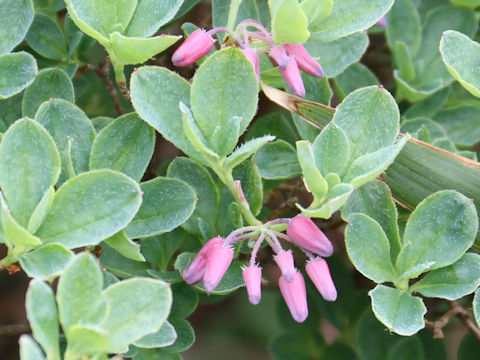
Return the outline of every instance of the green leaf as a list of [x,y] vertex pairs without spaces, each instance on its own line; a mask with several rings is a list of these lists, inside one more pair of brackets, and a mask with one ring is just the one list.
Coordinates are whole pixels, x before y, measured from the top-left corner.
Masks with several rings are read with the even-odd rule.
[[478,289],[475,293],[475,295],[473,301],[473,311],[477,326],[480,326],[480,289]]
[[22,335],[19,340],[20,350],[20,360],[44,360],[46,359],[37,343],[33,340],[31,336],[27,335]]
[[56,294],[60,321],[63,329],[67,335],[71,326],[79,324],[96,324],[103,318],[104,312],[97,310],[102,309],[103,298],[101,293],[103,288],[103,278],[101,270],[93,256],[85,252],[75,257],[68,265],[60,278]]
[[419,48],[421,40],[421,24],[420,17],[413,1],[411,0],[400,0],[395,2],[393,6],[386,17],[387,21],[386,37],[391,49],[395,50],[395,43],[400,42],[406,45],[409,55],[413,58],[416,54]]
[[184,132],[182,114],[179,108],[179,102],[182,102],[189,107],[190,101],[190,85],[185,79],[165,68],[147,66],[139,69],[132,74],[130,86],[132,101],[133,105],[140,117],[162,134],[168,140],[188,155],[196,159],[204,159],[204,156],[190,142]]
[[268,0],[271,17],[271,26],[273,34],[273,39],[276,44],[302,44],[309,38],[310,34],[308,30],[308,26],[309,20],[303,11],[297,0]]
[[93,125],[96,132],[98,133],[104,128],[113,122],[115,119],[110,117],[104,116],[101,116],[91,119],[91,121]]
[[125,230],[126,234],[131,238],[138,238],[156,235],[173,230],[185,222],[192,214],[194,210],[196,201],[196,195],[193,189],[186,183],[180,180],[157,177],[157,178],[141,184],[141,189],[143,193],[143,202],[138,212],[135,217],[129,224]]
[[0,184],[9,208],[13,216],[22,226],[26,226],[33,212],[47,189],[55,184],[60,173],[60,157],[52,139],[45,129],[33,120],[27,119],[21,119],[11,126],[4,135],[0,145]]
[[104,45],[111,34],[115,31],[122,32],[126,30],[130,20],[132,17],[137,6],[137,0],[107,0],[102,2],[102,6],[98,6],[97,0],[66,0],[67,9],[70,16],[77,26],[88,35],[94,38]]
[[366,215],[377,222],[381,227],[385,234],[389,242],[390,248],[390,255],[393,264],[394,263],[400,250],[401,244],[397,220],[398,214],[389,189],[384,183],[377,181],[372,181],[357,189],[353,192],[348,201],[342,210],[342,217],[348,221],[350,216],[355,213],[361,213]]
[[365,52],[369,43],[369,38],[363,31],[353,33],[348,36],[326,42],[311,40],[303,44],[310,54],[312,56],[320,63],[327,77],[330,78],[334,77],[340,74],[350,65],[358,61]]
[[314,207],[315,204],[310,205],[308,209],[304,209],[301,205],[297,203],[296,206],[301,209],[302,213],[310,217],[315,217],[327,219],[331,217],[335,211],[339,210],[346,202],[353,191],[353,188],[350,184],[340,183],[330,188],[326,198],[323,202],[319,207]]
[[357,188],[376,178],[392,164],[397,156],[408,141],[410,137],[404,136],[395,144],[364,155],[357,158],[348,169],[343,181],[351,183],[354,188]]
[[131,113],[118,118],[100,131],[96,137],[91,150],[89,165],[90,169],[96,169],[107,168],[119,171],[138,181],[141,179],[149,163],[152,156],[155,142],[155,135],[154,130],[134,113]]
[[274,136],[267,135],[262,137],[252,139],[246,142],[239,147],[225,160],[224,164],[224,168],[227,173],[232,171],[238,165],[251,156],[256,154],[263,146],[275,140]]
[[339,94],[340,99],[343,100],[345,96],[357,89],[368,86],[380,84],[378,80],[374,74],[364,65],[360,63],[354,63],[348,67],[340,74],[334,79],[336,89]]
[[423,132],[427,131],[430,142],[436,139],[442,138],[446,138],[447,136],[445,129],[436,122],[430,119],[422,117],[417,118],[409,119],[402,121],[401,128],[401,132],[406,133],[414,134],[419,131]]
[[458,6],[462,6],[467,7],[474,9],[479,6],[480,6],[480,0],[450,0],[452,3]]
[[26,39],[28,43],[32,48],[35,51],[42,56],[49,59],[64,61],[67,59],[67,51],[64,34],[57,21],[51,17],[41,13],[36,13],[32,24],[29,29],[28,33],[26,35]]
[[344,359],[353,360],[359,360],[358,356],[354,349],[349,345],[339,341],[337,341],[332,344],[326,347],[323,355],[326,359],[335,360],[346,360]]
[[192,187],[198,199],[195,206],[195,209],[191,217],[182,225],[184,229],[196,235],[201,236],[202,234],[197,218],[203,219],[209,233],[213,236],[216,234],[216,223],[219,199],[218,191],[210,174],[204,167],[192,160],[186,157],[181,157],[172,161],[168,167],[167,176],[173,178],[179,179],[184,181]]
[[54,189],[51,185],[46,191],[32,213],[27,225],[27,231],[31,233],[35,233],[41,225],[49,211],[54,199],[55,193]]
[[38,280],[32,280],[27,291],[25,304],[28,318],[35,339],[40,343],[44,350],[48,359],[60,359],[59,337],[58,314],[54,294],[51,288],[45,282]]
[[174,344],[164,348],[165,351],[169,353],[176,353],[185,351],[191,347],[195,341],[195,334],[193,329],[189,322],[181,318],[172,318],[169,320],[174,327],[177,334],[177,338]]
[[194,312],[197,307],[199,300],[198,292],[196,291],[190,286],[182,282],[180,282],[172,285],[172,290],[173,298],[172,307],[170,315],[171,317],[182,318],[186,318]]
[[342,174],[349,164],[350,156],[350,145],[347,137],[341,128],[333,123],[326,126],[315,140],[312,146],[312,150],[314,155],[316,165],[324,177],[331,173]]
[[294,147],[285,141],[281,140],[277,140],[276,142],[268,143],[261,147],[255,155],[253,159],[258,167],[260,174],[264,179],[273,180],[288,179],[297,176],[301,173],[301,169],[298,160],[296,151]]
[[32,0],[3,0],[0,4],[0,17],[2,21],[0,25],[0,55],[8,54],[15,46],[21,42],[25,36],[33,20],[34,13],[34,9]]
[[69,328],[67,335],[68,343],[66,353],[69,357],[87,355],[95,355],[99,353],[104,352],[109,348],[109,340],[101,328],[94,326],[74,325]]
[[480,45],[472,40],[467,36],[456,31],[447,31],[443,33],[440,43],[440,51],[444,62],[451,75],[456,79],[473,95],[480,98],[480,76],[473,70],[480,65]]
[[348,225],[345,231],[345,240],[348,256],[357,269],[365,276],[378,283],[389,281],[394,282],[397,276],[390,255],[390,243],[380,225],[372,218],[364,214],[358,213],[353,213],[348,218]]
[[443,106],[447,101],[449,96],[452,91],[450,87],[448,87],[437,92],[431,96],[424,99],[411,106],[407,111],[402,114],[404,118],[411,119],[419,117],[425,117],[430,118],[434,116]]
[[333,0],[305,0],[300,3],[303,12],[307,17],[309,23],[313,23],[322,21],[330,15],[332,10],[333,4]]
[[148,263],[144,262],[135,261],[128,258],[122,255],[117,251],[104,242],[102,245],[102,252],[100,257],[100,261],[103,267],[105,268],[114,275],[119,278],[129,278],[137,276],[147,277],[148,275],[147,271],[152,269]]
[[478,338],[472,333],[467,333],[462,340],[460,344],[458,349],[457,360],[474,360],[478,357],[479,345]]
[[156,55],[162,52],[180,39],[180,36],[175,36],[162,34],[162,35],[146,39],[137,37],[128,37],[123,35],[118,32],[114,32],[111,36],[111,44],[108,48],[113,63],[117,65],[139,64],[145,62]]
[[37,237],[31,234],[14,219],[8,207],[2,194],[0,192],[0,202],[1,204],[0,213],[2,236],[10,243],[14,245],[23,246],[36,246],[41,244],[41,240]]
[[74,91],[72,82],[69,76],[64,70],[57,68],[48,68],[40,71],[31,85],[25,91],[22,102],[22,110],[23,116],[34,118],[37,111],[41,104],[51,98],[60,98],[73,103],[74,101]]
[[27,53],[22,51],[22,52],[7,54],[0,57],[0,99],[8,98],[18,93],[28,86],[33,82],[37,72],[37,65],[34,57]]
[[466,253],[457,261],[451,265],[443,268],[431,271],[424,277],[409,288],[409,293],[417,292],[427,297],[433,297],[442,298],[450,300],[456,300],[473,292],[480,284],[480,256],[473,253]]
[[462,194],[452,190],[445,190],[430,196],[420,203],[410,217],[405,228],[403,246],[399,254],[396,266],[400,274],[407,272],[416,266],[423,265],[415,273],[410,275],[411,279],[427,269],[433,270],[450,265],[457,261],[469,247],[473,244],[478,227],[478,220],[476,211],[472,202]]
[[113,171],[105,170],[100,170],[84,173],[64,183],[57,192],[50,211],[36,234],[46,243],[57,242],[64,245],[68,248],[74,248],[87,245],[94,245],[123,229],[135,215],[141,204],[140,188],[137,183],[124,175]]
[[239,166],[234,169],[233,173],[233,177],[235,181],[240,181],[240,185],[247,201],[249,205],[251,211],[255,216],[259,214],[262,207],[263,201],[263,185],[260,174],[255,162],[251,160],[246,160]]
[[424,353],[423,349],[422,344],[418,337],[411,337],[399,340],[391,349],[388,355],[388,360],[408,360],[412,359],[419,360],[424,360]]
[[31,252],[25,254],[18,257],[22,269],[26,272],[29,277],[44,280],[51,281],[62,272],[70,261],[74,256],[73,252],[65,248],[63,245],[54,243],[45,245]]
[[171,291],[167,283],[158,280],[143,278],[134,278],[111,285],[104,292],[106,296],[110,311],[100,325],[105,331],[107,338],[111,341],[107,352],[116,352],[124,348],[129,344],[140,339],[147,334],[158,331],[166,319],[170,310],[172,299]]
[[365,154],[370,153],[393,144],[397,137],[399,128],[399,112],[396,102],[390,94],[380,86],[372,86],[356,90],[348,95],[338,107],[333,118],[334,123],[342,129],[345,133],[350,142],[351,148],[351,159],[352,161]]
[[140,251],[140,245],[134,242],[127,236],[123,230],[116,234],[106,239],[105,241],[108,245],[127,258],[136,261],[144,262],[145,258],[143,256]]
[[314,358],[318,358],[323,340],[322,336],[318,332],[308,331],[303,329],[304,330],[288,330],[279,334],[272,339],[269,344],[269,349],[273,359],[276,360],[287,360],[291,359],[302,360],[308,360]]
[[92,124],[88,118],[82,110],[70,102],[60,99],[53,99],[42,104],[35,115],[35,120],[46,128],[54,140],[60,153],[62,164],[62,170],[59,180],[60,185],[69,179],[70,175],[68,169],[70,163],[73,171],[78,174],[88,171],[88,161],[93,141],[95,137],[95,132]]
[[310,25],[311,36],[312,40],[323,41],[327,41],[346,36],[358,31],[363,30],[375,24],[380,18],[386,14],[393,4],[394,0],[372,0],[367,3],[361,0],[335,0],[333,6],[331,14],[325,20]]
[[446,130],[448,137],[458,144],[471,146],[478,142],[480,138],[480,102],[472,102],[470,103],[461,103],[457,106],[450,107],[441,111],[434,115],[434,120],[442,126]]
[[[257,110],[258,94],[257,80],[252,66],[239,49],[228,48],[217,52],[208,58],[198,69],[193,80],[191,90],[191,108],[199,127],[212,146],[219,155],[226,155],[233,151],[238,141],[238,137],[244,132]],[[231,135],[231,128],[234,121],[239,121],[239,130],[237,134]],[[240,106],[231,106],[236,103]]]
[[159,331],[155,332],[156,333],[149,334],[134,342],[134,345],[141,348],[145,348],[149,349],[165,347],[171,345],[175,342],[177,338],[177,334],[174,327],[166,320],[161,327]]
[[369,292],[372,302],[372,309],[377,319],[381,322],[390,330],[400,335],[406,336],[410,336],[416,333],[425,326],[423,317],[426,313],[426,309],[422,299],[413,296],[403,291],[381,285],[377,285],[374,289]]
[[[210,292],[211,295],[225,295],[230,293],[234,291],[239,288],[244,286],[244,280],[243,280],[241,267],[242,263],[238,261],[233,261],[229,268],[220,282],[214,291]],[[187,266],[193,259],[197,255],[190,252],[184,252],[179,255],[175,261],[174,268],[180,272],[183,272]],[[201,291],[205,292],[204,288],[201,282],[192,286]]]
[[308,191],[312,193],[314,197],[314,201],[311,206],[315,207],[321,203],[326,195],[328,190],[328,185],[325,179],[324,179],[316,165],[315,158],[311,146],[308,141],[299,141],[296,143],[297,147],[297,155],[302,171],[304,181],[308,187]]
[[138,4],[127,28],[124,34],[130,37],[148,37],[152,35],[163,25],[171,20],[179,10],[180,6],[185,2],[182,0],[165,0],[161,1],[153,0],[141,0]]

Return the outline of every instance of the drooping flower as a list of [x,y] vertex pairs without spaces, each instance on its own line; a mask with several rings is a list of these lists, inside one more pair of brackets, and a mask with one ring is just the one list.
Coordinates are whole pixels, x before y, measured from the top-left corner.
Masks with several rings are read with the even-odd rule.
[[252,65],[255,71],[257,78],[258,81],[260,81],[260,63],[258,55],[255,49],[250,48],[246,47],[248,48],[243,48],[242,51],[245,56],[249,61]]
[[281,45],[276,45],[272,47],[271,47],[270,51],[267,53],[269,57],[272,61],[275,66],[278,66],[279,70],[284,70],[286,69],[288,64],[289,64],[290,58],[287,53],[285,47]]
[[214,43],[214,39],[204,30],[198,29],[193,31],[178,49],[174,53],[172,56],[172,61],[174,65],[179,66],[187,66],[192,64],[201,58],[209,52],[212,48]]
[[305,96],[305,90],[303,82],[297,63],[295,59],[291,57],[285,69],[283,71],[279,66],[279,70],[287,85],[292,91],[292,92],[298,96],[303,97]]
[[292,282],[294,279],[295,275],[297,271],[294,264],[294,259],[291,251],[287,251],[283,251],[273,257],[275,261],[279,267],[282,273],[282,275],[288,282]]
[[261,298],[261,280],[262,272],[259,266],[254,265],[243,268],[242,273],[243,278],[245,282],[250,304],[256,305],[260,302]]
[[330,241],[319,228],[315,225],[311,219],[303,215],[296,215],[290,222],[287,228],[287,234],[293,243],[306,250],[325,257],[331,256],[333,252],[333,247]]
[[323,77],[324,73],[322,68],[320,64],[310,55],[303,45],[297,44],[287,44],[284,45],[288,55],[293,56],[295,59],[299,68],[305,72],[313,76],[318,77]]
[[209,252],[212,248],[214,246],[223,242],[223,239],[220,237],[215,237],[208,241],[201,249],[197,255],[187,268],[183,272],[182,276],[186,283],[190,285],[197,283],[203,279],[207,265],[207,260]]
[[230,246],[225,246],[224,242],[220,243],[215,243],[208,252],[207,261],[205,272],[203,278],[203,284],[206,291],[208,293],[212,292],[217,286],[225,274],[233,259],[234,253]]
[[279,286],[283,297],[287,305],[294,320],[300,323],[304,321],[308,316],[308,307],[307,302],[305,282],[303,277],[300,272],[296,272],[295,276],[292,282],[288,282],[283,276],[279,278]]
[[337,297],[337,292],[331,276],[329,268],[327,263],[324,259],[320,258],[316,258],[309,261],[306,266],[306,271],[309,277],[312,281],[324,299],[328,301],[335,301]]

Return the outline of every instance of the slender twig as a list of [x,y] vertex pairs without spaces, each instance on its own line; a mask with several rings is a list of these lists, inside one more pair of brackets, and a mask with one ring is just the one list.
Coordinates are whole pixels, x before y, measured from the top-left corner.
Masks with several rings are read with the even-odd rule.
[[21,323],[9,325],[0,326],[0,336],[18,336],[18,335],[31,332],[30,324],[27,322],[23,322],[25,323]]
[[107,57],[104,62],[100,66],[96,66],[89,64],[84,65],[85,70],[94,71],[103,81],[109,94],[113,101],[116,109],[119,115],[123,115],[124,111],[119,98],[118,93],[110,77],[110,59]]
[[465,326],[480,340],[480,330],[475,324],[470,315],[468,311],[463,308],[458,302],[454,301],[449,301],[451,308],[448,312],[444,314],[441,318],[434,322],[429,321],[425,319],[425,326],[433,331],[434,338],[439,339],[444,338],[443,329],[449,322],[452,317],[459,317]]

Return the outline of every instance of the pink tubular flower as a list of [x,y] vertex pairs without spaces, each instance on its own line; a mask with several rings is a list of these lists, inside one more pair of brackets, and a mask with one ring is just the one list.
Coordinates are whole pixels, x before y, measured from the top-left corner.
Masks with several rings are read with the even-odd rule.
[[261,280],[262,272],[260,267],[254,265],[254,266],[245,267],[242,272],[242,275],[245,282],[250,304],[256,305],[260,302],[261,298]]
[[325,257],[331,256],[333,252],[333,246],[329,240],[319,228],[315,225],[311,219],[303,215],[296,215],[290,222],[287,228],[287,234],[293,243],[302,248],[309,251],[322,256]]
[[209,52],[212,48],[214,43],[214,39],[205,31],[201,29],[198,29],[193,32],[188,37],[183,43],[174,53],[172,57],[172,61],[174,65],[179,66],[187,66],[192,64],[201,58]]
[[378,20],[375,25],[382,27],[387,27],[387,20],[385,16],[384,16]]
[[273,257],[275,261],[279,267],[282,273],[282,277],[285,278],[286,281],[291,282],[293,281],[297,272],[297,271],[294,265],[294,259],[291,251],[283,251]]
[[207,259],[209,251],[217,244],[222,244],[223,240],[221,237],[215,237],[208,241],[201,249],[195,258],[190,264],[184,271],[182,275],[186,283],[190,285],[197,283],[203,279],[205,271],[207,264]]
[[306,271],[309,277],[312,281],[324,299],[328,301],[335,301],[337,297],[337,292],[335,286],[331,277],[330,271],[327,263],[324,259],[320,258],[316,258],[308,262],[306,266]]
[[253,67],[255,71],[257,78],[258,81],[260,81],[260,63],[259,58],[257,53],[254,49],[250,48],[243,48],[242,51],[246,58],[249,60]]
[[300,272],[296,272],[295,276],[292,282],[288,282],[283,276],[279,278],[279,286],[283,297],[287,305],[294,320],[300,323],[304,321],[308,316],[308,310],[306,294],[306,290],[305,283],[303,277]]
[[305,95],[305,90],[302,78],[296,61],[294,58],[290,58],[290,60],[284,71],[279,66],[279,70],[287,85],[297,96],[304,97]]
[[230,247],[226,247],[223,243],[215,243],[208,252],[207,261],[205,272],[203,278],[203,284],[206,291],[208,293],[212,292],[217,286],[219,282],[220,282],[231,263],[233,259],[234,252]]
[[268,53],[269,58],[271,59],[275,66],[277,66],[281,70],[285,70],[290,61],[290,59],[283,45],[277,45],[272,47]]
[[295,44],[285,44],[285,48],[288,54],[289,55],[294,57],[297,63],[299,68],[305,72],[313,76],[319,77],[323,77],[324,73],[322,68],[320,64],[310,55],[303,45]]

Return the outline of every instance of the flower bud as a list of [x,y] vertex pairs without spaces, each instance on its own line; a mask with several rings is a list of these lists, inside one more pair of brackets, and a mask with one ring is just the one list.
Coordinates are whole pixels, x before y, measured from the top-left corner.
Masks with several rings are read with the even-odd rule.
[[225,247],[223,243],[215,243],[209,251],[208,254],[206,267],[203,279],[203,283],[205,290],[209,293],[213,291],[221,280],[231,263],[233,259],[234,254],[233,250],[229,247]]
[[294,265],[294,259],[291,251],[284,251],[274,256],[275,263],[276,262],[280,269],[282,273],[282,275],[288,282],[292,282],[294,278],[297,271]]
[[296,61],[299,68],[305,72],[313,76],[319,77],[323,77],[324,73],[322,68],[320,64],[310,55],[303,45],[295,44],[286,44],[285,47],[288,54],[289,55],[294,57]]
[[242,51],[246,58],[249,60],[253,67],[255,71],[257,78],[258,81],[260,81],[260,63],[257,51],[251,48],[243,48]]
[[268,53],[268,55],[274,65],[279,67],[278,68],[281,70],[285,70],[290,60],[289,56],[288,56],[285,48],[281,45],[277,45],[272,47]]
[[302,78],[296,61],[294,58],[290,58],[290,60],[284,71],[279,66],[279,70],[287,85],[297,96],[304,97],[305,95],[305,90]]
[[201,29],[198,29],[193,32],[188,37],[183,43],[174,53],[172,57],[172,61],[174,65],[179,66],[187,66],[192,64],[201,58],[209,52],[212,48],[214,43],[214,39],[205,31]]
[[311,219],[303,215],[296,215],[290,222],[287,228],[287,234],[293,243],[306,250],[325,257],[331,256],[333,252],[333,246],[329,240],[319,228],[315,225]]
[[337,292],[335,286],[331,277],[330,271],[327,263],[324,259],[320,258],[316,258],[308,262],[306,266],[306,271],[309,277],[320,293],[325,300],[330,301],[335,301],[337,297]]
[[243,269],[242,274],[243,278],[245,282],[250,304],[256,305],[260,302],[261,298],[261,280],[262,272],[260,267],[256,266],[250,266]]
[[208,241],[201,249],[195,258],[183,272],[182,276],[186,283],[190,285],[197,283],[203,279],[205,271],[207,264],[207,260],[208,254],[211,248],[216,244],[222,244],[223,240],[221,237],[215,237]]
[[382,27],[387,27],[388,23],[387,24],[387,20],[385,16],[384,16],[378,20],[375,25]]
[[295,276],[292,282],[288,282],[282,275],[279,280],[279,286],[283,297],[287,305],[294,320],[300,323],[304,321],[308,316],[308,310],[305,283],[303,277],[300,272],[296,272]]

